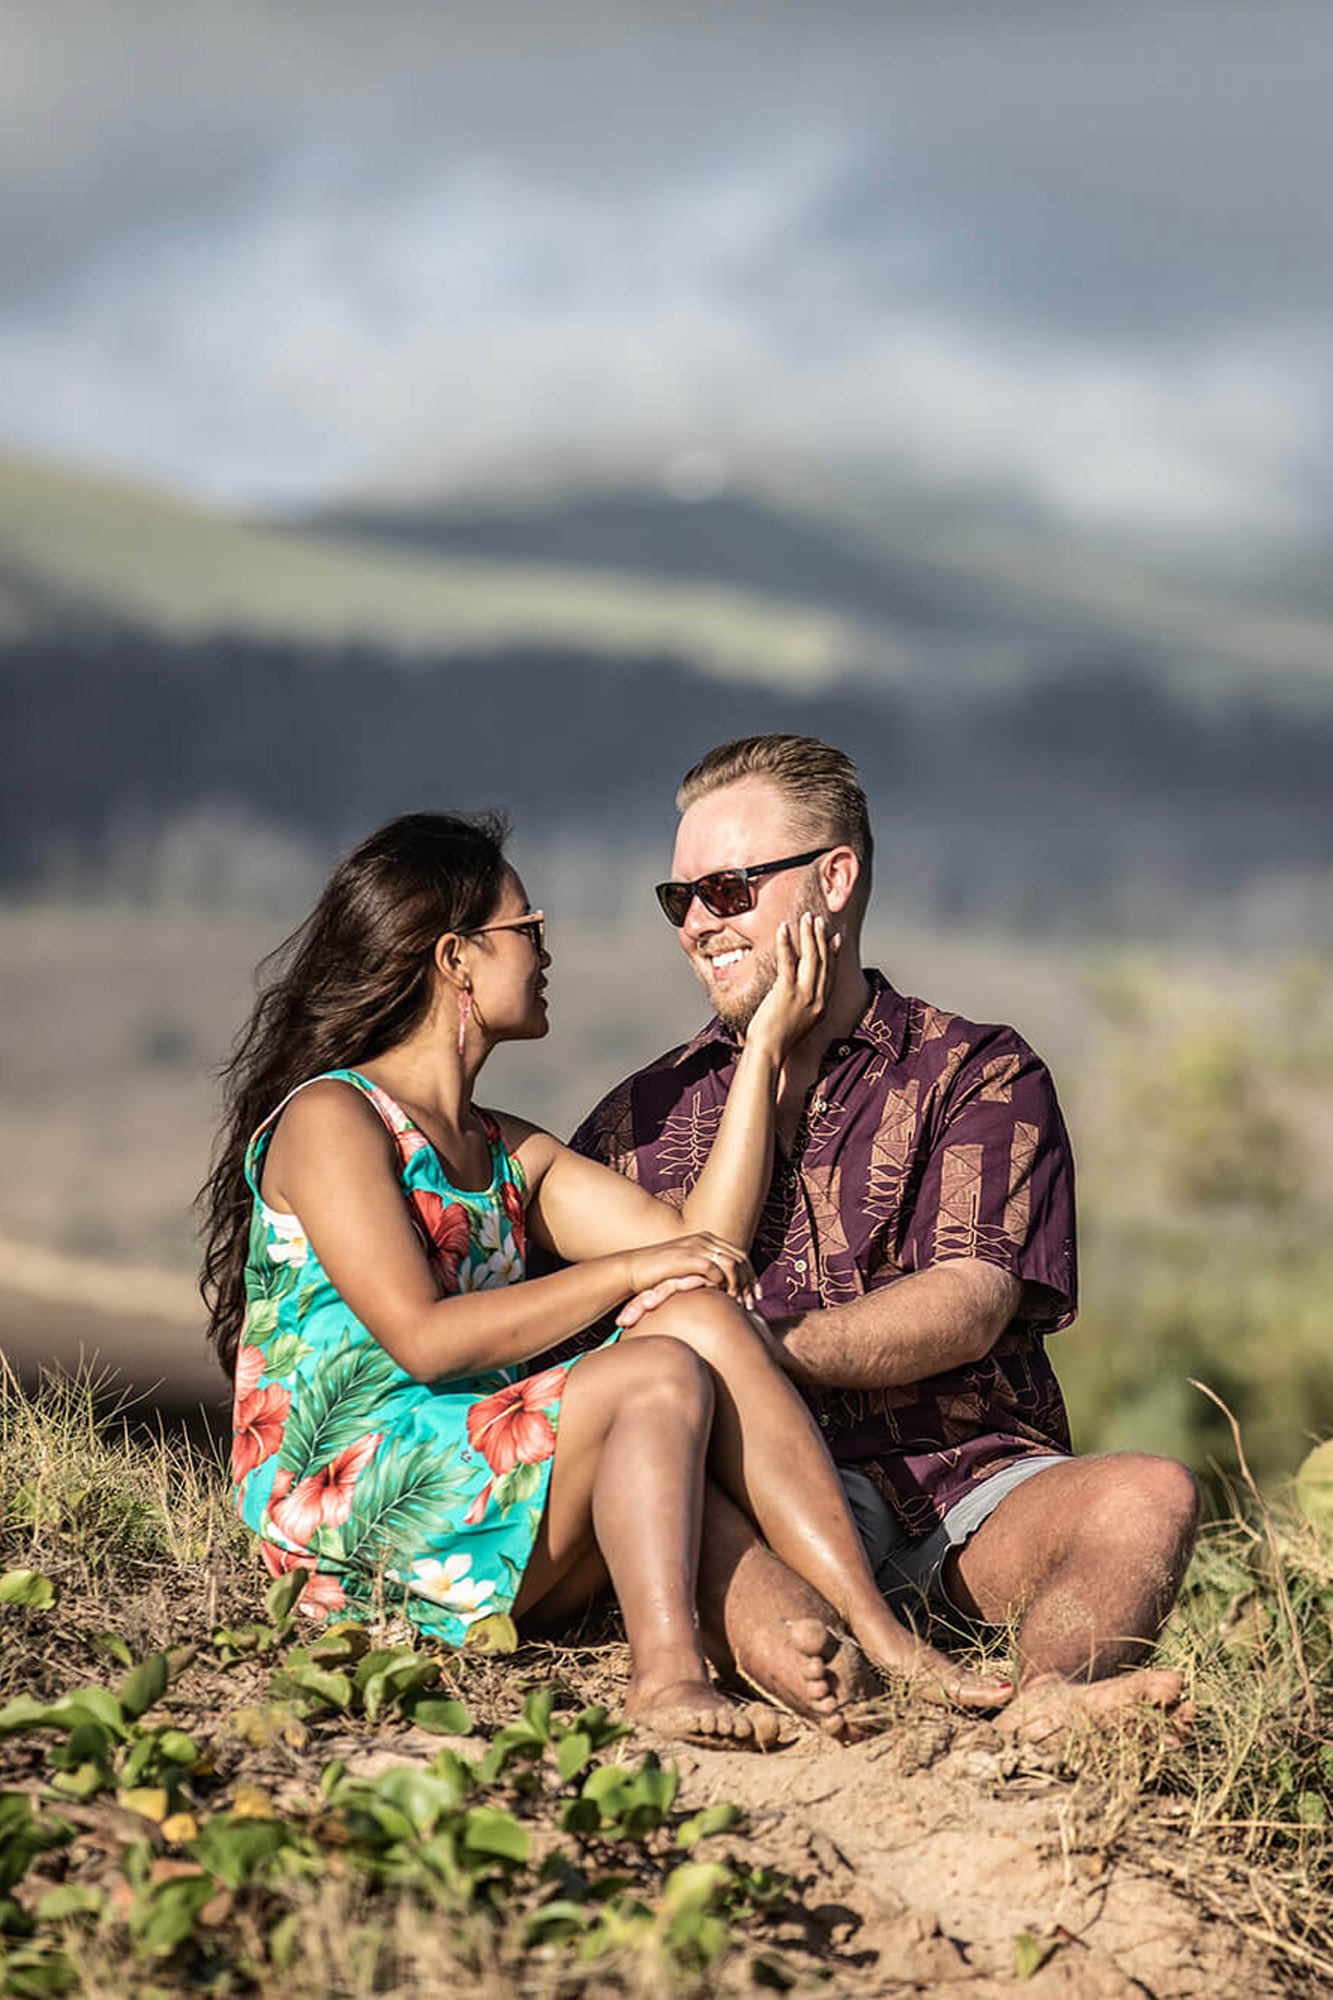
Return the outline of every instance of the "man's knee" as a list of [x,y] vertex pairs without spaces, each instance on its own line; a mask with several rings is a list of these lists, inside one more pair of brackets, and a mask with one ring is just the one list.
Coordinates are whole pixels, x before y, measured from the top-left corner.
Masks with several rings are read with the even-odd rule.
[[1079,1541],[1109,1550],[1116,1547],[1183,1568],[1192,1550],[1199,1518],[1200,1497],[1197,1481],[1189,1468],[1174,1459],[1147,1453],[1119,1453],[1083,1462],[1094,1478],[1076,1519]]

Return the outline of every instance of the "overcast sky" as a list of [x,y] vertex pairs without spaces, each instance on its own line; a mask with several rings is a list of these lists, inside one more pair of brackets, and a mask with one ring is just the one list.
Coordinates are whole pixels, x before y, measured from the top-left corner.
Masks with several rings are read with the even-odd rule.
[[1333,175],[1333,6],[1266,0],[991,1],[699,7],[686,0],[405,5],[405,0],[0,0],[0,445],[58,452],[240,501],[296,500],[413,474],[442,480],[569,450],[669,466],[683,454],[863,455],[943,483],[1008,488],[1080,523],[1208,535],[1326,533],[1333,519],[1333,268],[1327,212]]

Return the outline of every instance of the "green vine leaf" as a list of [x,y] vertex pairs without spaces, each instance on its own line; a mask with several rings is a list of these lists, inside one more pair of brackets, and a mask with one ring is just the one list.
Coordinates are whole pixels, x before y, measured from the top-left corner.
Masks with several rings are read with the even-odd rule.
[[29,1569],[15,1569],[0,1575],[0,1603],[18,1605],[32,1609],[49,1609],[57,1601],[57,1589],[52,1580],[39,1572]]

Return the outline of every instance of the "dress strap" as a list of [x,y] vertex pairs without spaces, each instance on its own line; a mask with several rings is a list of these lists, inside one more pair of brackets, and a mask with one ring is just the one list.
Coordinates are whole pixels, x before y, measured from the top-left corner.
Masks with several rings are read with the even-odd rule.
[[395,1140],[411,1123],[397,1103],[359,1072],[351,1069],[335,1069],[305,1079],[293,1087],[256,1128],[247,1145],[244,1167],[246,1181],[255,1197],[262,1199],[258,1184],[263,1155],[277,1120],[297,1094],[314,1083],[329,1080],[348,1083],[368,1098]]

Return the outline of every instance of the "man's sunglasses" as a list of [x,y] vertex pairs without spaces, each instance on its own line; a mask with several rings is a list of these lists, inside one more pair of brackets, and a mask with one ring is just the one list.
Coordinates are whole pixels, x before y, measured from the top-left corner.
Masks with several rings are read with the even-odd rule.
[[544,951],[545,924],[544,911],[533,911],[519,917],[497,921],[469,930],[461,935],[472,936],[500,930],[515,930],[525,934],[539,956]]
[[691,904],[696,895],[710,915],[724,919],[738,915],[753,908],[757,896],[751,884],[758,878],[810,863],[830,850],[826,846],[801,854],[747,867],[716,870],[694,881],[668,881],[656,885],[655,894],[668,921],[677,929],[683,926]]

